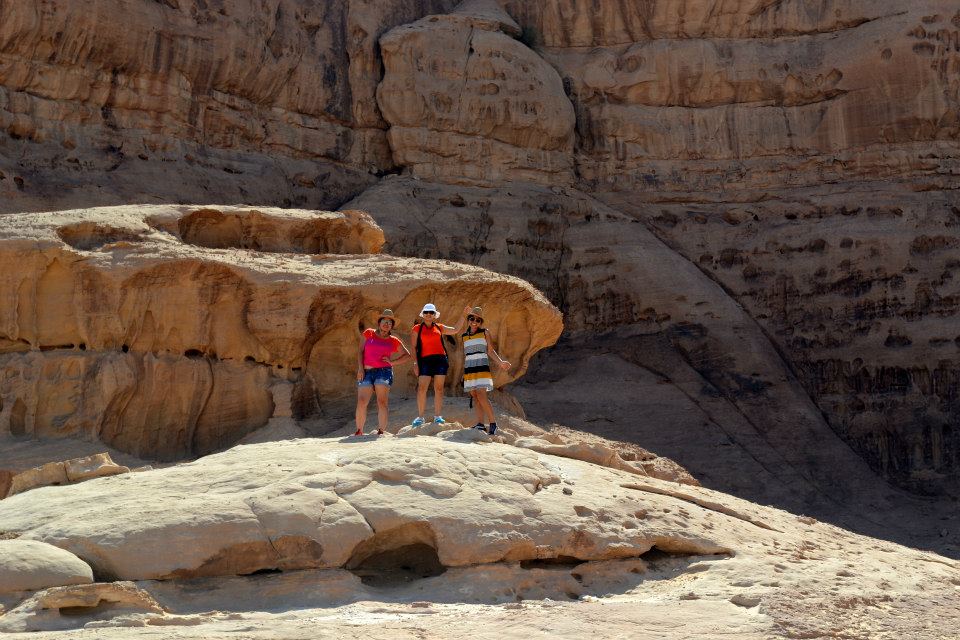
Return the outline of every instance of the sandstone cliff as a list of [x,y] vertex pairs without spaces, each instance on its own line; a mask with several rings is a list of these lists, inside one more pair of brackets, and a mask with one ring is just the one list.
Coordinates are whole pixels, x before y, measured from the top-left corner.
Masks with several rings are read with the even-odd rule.
[[[705,0],[497,2],[305,2],[90,0],[80,3],[0,3],[0,192],[4,212],[137,201],[239,201],[284,206],[362,206],[388,231],[389,251],[420,257],[453,258],[528,278],[572,319],[565,341],[537,371],[551,386],[516,390],[540,418],[563,422],[570,410],[589,419],[598,431],[662,449],[717,486],[785,504],[810,504],[810,495],[872,483],[868,473],[845,479],[833,453],[851,446],[876,474],[914,492],[953,492],[958,482],[956,309],[951,248],[957,244],[960,15],[954,2]],[[572,364],[597,351],[626,382],[596,404],[571,402],[593,377]],[[763,483],[716,470],[742,463],[762,468]],[[130,16],[124,29],[113,28],[105,17],[125,9]]]

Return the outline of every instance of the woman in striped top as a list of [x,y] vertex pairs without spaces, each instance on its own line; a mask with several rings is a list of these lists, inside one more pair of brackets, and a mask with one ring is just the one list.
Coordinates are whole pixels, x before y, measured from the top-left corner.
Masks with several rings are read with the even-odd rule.
[[[500,357],[495,350],[489,333],[483,326],[483,310],[475,306],[467,317],[467,331],[461,335],[465,359],[464,368],[464,389],[471,396],[478,421],[474,428],[484,430],[493,435],[497,428],[494,412],[487,395],[494,390],[492,373],[490,367],[490,357],[494,358],[501,369],[506,370],[512,365]],[[489,418],[489,431],[484,426],[484,418]]]

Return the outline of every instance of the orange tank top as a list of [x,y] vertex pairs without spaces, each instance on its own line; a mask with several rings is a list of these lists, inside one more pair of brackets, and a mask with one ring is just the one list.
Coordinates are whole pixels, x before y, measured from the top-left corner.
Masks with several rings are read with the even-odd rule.
[[[445,355],[445,351],[442,344],[442,332],[436,323],[428,327],[424,324],[414,326],[414,332],[420,332],[421,349],[420,356],[423,357],[435,355]],[[416,347],[416,342],[414,341],[414,350]]]

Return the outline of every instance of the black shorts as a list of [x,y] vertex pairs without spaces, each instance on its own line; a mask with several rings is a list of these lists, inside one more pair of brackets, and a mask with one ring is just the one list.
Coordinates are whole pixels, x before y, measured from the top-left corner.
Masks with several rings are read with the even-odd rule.
[[418,375],[431,377],[436,376],[446,376],[449,365],[447,356],[443,355],[431,355],[420,358],[418,362]]

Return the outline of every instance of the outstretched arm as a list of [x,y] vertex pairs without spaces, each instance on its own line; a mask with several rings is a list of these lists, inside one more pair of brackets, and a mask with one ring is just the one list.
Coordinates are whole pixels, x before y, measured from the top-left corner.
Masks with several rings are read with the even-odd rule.
[[442,325],[442,333],[445,335],[459,335],[463,333],[466,325],[466,318],[471,310],[470,306],[465,307],[456,327],[453,327]]
[[504,370],[508,369],[512,366],[509,362],[504,360],[495,350],[492,337],[488,331],[487,333],[487,349],[488,357],[495,359],[499,364],[500,368]]

